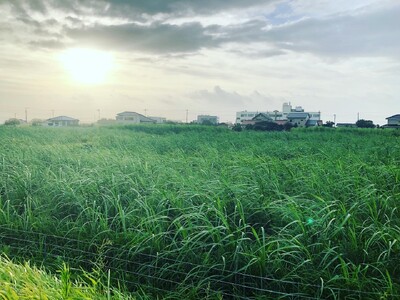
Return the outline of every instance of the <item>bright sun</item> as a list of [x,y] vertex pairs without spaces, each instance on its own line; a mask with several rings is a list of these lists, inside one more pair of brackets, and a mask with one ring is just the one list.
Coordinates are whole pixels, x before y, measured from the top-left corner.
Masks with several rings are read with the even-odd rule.
[[61,62],[65,68],[70,74],[75,81],[85,84],[99,84],[104,82],[113,65],[113,56],[109,53],[97,50],[91,49],[78,48],[74,48],[64,51],[59,57]]

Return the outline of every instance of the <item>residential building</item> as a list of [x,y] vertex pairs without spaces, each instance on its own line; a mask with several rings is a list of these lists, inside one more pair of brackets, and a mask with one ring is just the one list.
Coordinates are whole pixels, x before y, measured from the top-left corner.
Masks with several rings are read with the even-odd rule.
[[275,120],[268,115],[263,113],[260,113],[256,115],[252,120],[256,122],[269,121],[271,122]]
[[[252,119],[258,115],[262,114],[267,117],[272,119],[275,123],[282,124],[288,122],[288,115],[291,113],[304,113],[305,111],[301,106],[297,106],[293,108],[290,102],[288,103],[283,103],[282,107],[282,111],[275,110],[275,111],[256,112],[254,111],[241,111],[236,113],[236,118],[235,122],[243,125],[247,124],[251,124]],[[306,126],[315,126],[322,123],[321,118],[321,112],[307,112],[309,116],[308,118],[308,122]]]
[[145,123],[152,124],[156,123],[156,120],[154,120],[141,114],[135,112],[125,111],[126,112],[119,113],[117,114],[116,119],[117,123],[125,123],[136,124]]
[[305,112],[295,111],[297,112],[292,112],[287,115],[288,124],[289,123],[293,125],[293,126],[302,127],[306,127],[310,119],[310,114]]
[[152,119],[152,120],[156,121],[157,125],[158,124],[166,123],[166,118],[162,117],[149,116],[148,118]]
[[270,115],[263,113],[258,113],[250,120],[246,120],[242,121],[241,125],[253,125],[259,122],[274,122],[274,119],[268,116]]
[[77,119],[66,116],[58,116],[46,120],[43,124],[45,126],[61,127],[70,126],[78,126],[79,124],[79,120]]
[[390,117],[386,118],[388,123],[383,127],[392,127],[396,128],[400,127],[400,114],[395,114],[397,115],[394,115]]
[[205,115],[198,115],[197,118],[197,123],[200,124],[204,124],[217,125],[219,122],[219,118],[217,116]]

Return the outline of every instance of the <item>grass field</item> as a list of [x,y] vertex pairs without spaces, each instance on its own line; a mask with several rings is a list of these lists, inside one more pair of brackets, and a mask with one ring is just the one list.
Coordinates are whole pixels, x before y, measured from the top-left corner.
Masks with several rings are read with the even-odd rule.
[[[144,126],[73,128],[0,127],[0,251],[22,265],[26,259],[55,273],[66,266],[74,270],[72,278],[128,291],[136,298],[209,299],[400,299],[400,136],[399,131],[379,130],[296,129],[289,132],[233,132],[227,129],[203,126],[172,126]],[[120,299],[120,294],[103,289],[104,297]]]

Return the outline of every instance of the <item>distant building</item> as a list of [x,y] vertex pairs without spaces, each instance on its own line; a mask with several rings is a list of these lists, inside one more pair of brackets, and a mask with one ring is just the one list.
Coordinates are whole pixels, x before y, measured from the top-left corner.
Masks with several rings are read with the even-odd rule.
[[400,128],[400,114],[397,114],[390,117],[386,118],[388,121],[388,123],[381,127],[388,128]]
[[264,113],[258,113],[250,120],[246,120],[242,121],[241,125],[253,125],[259,122],[274,122],[274,120],[266,114]]
[[287,115],[288,123],[292,124],[294,126],[302,127],[306,127],[310,119],[310,114],[305,112],[292,112]]
[[275,120],[268,115],[269,114],[260,113],[258,114],[251,120],[257,122],[269,121],[271,122]]
[[134,112],[124,111],[126,112],[118,113],[116,117],[116,121],[119,123],[125,123],[136,124],[145,123],[152,124],[156,123],[156,120],[154,120],[141,114]]
[[58,116],[46,120],[43,124],[45,126],[61,127],[70,126],[78,126],[79,124],[79,120],[77,119],[66,116]]
[[[280,124],[284,124],[289,121],[288,115],[292,113],[303,113],[306,111],[300,106],[296,106],[294,109],[290,103],[283,103],[282,107],[282,111],[275,110],[275,111],[256,112],[254,111],[241,111],[236,113],[236,118],[235,123],[241,124],[243,125],[248,124],[252,124],[253,118],[261,114],[265,118],[270,118],[274,122]],[[304,126],[315,126],[322,123],[321,118],[321,112],[305,112],[309,114],[308,119],[308,123]]]
[[217,125],[219,122],[219,118],[217,116],[203,115],[198,115],[197,118],[197,123],[200,124],[204,124]]
[[156,121],[157,125],[158,124],[166,123],[166,118],[162,117],[149,116],[148,118],[152,119],[152,120]]

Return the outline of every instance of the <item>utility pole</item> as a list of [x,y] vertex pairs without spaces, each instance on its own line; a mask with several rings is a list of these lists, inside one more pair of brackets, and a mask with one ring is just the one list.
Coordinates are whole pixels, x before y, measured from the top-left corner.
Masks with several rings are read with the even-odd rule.
[[186,109],[186,125],[188,122],[188,109]]
[[336,125],[336,114],[332,115],[334,116],[334,125]]
[[278,110],[274,110],[275,116],[275,123],[277,120],[277,116]]
[[359,113],[357,113],[357,121],[359,121]]
[[28,107],[25,107],[25,122],[28,123]]

